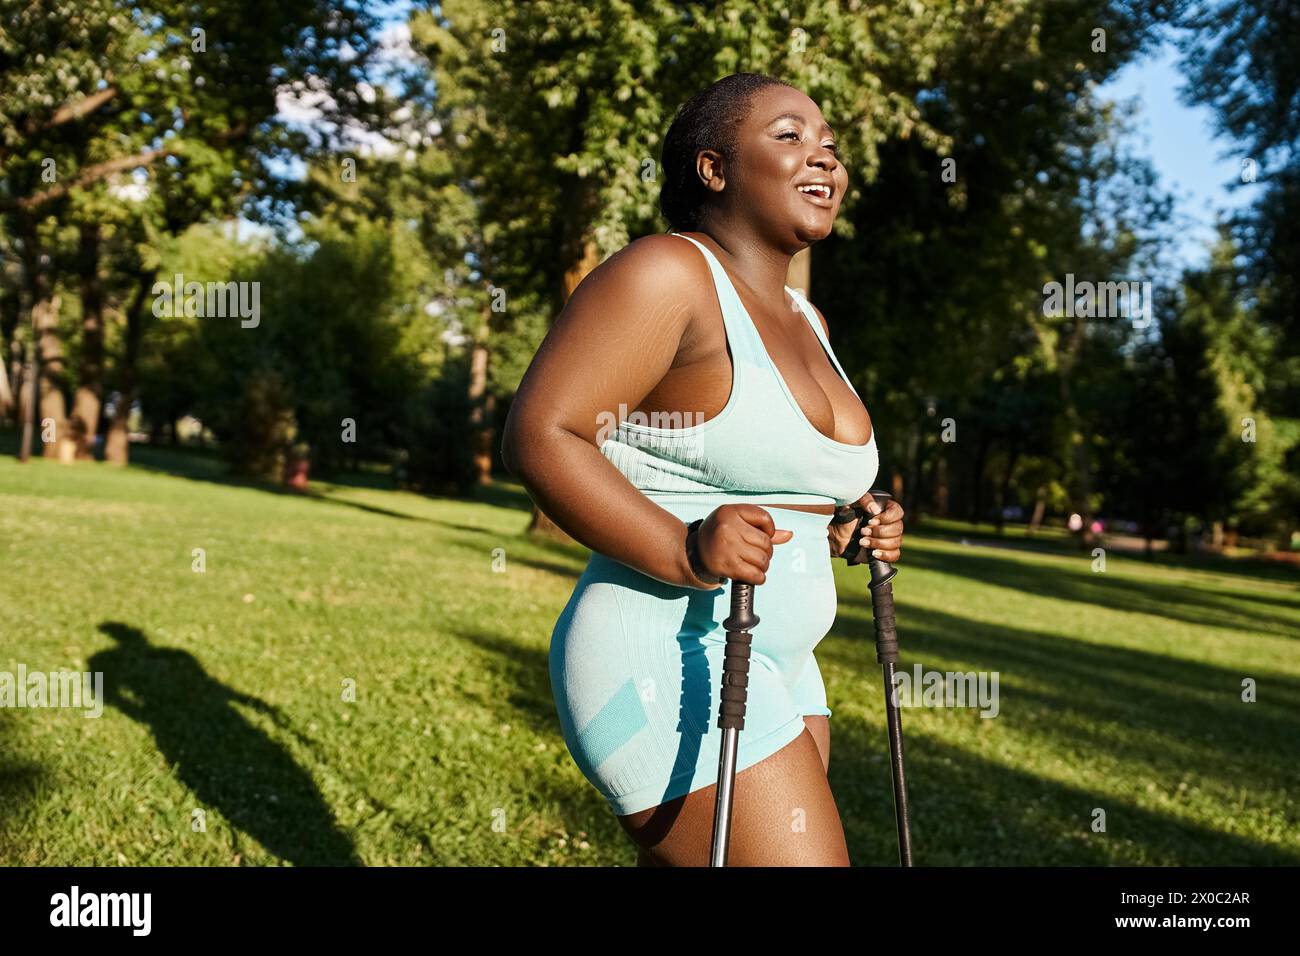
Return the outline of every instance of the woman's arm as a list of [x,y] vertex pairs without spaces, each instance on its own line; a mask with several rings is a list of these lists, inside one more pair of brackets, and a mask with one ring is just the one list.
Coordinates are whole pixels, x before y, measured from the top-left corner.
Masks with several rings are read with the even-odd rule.
[[600,451],[596,434],[618,416],[622,404],[630,413],[670,369],[691,319],[689,300],[682,292],[697,282],[682,240],[662,234],[637,240],[598,266],[575,289],[522,378],[503,430],[502,454],[507,469],[520,480],[536,503],[553,521],[583,545],[670,585],[710,588],[692,574],[685,552],[686,524],[637,490]]

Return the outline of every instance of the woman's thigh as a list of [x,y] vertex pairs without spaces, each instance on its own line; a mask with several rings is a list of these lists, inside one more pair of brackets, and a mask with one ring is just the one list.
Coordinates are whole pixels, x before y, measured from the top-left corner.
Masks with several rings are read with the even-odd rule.
[[821,715],[805,715],[804,720],[805,726],[816,742],[824,772],[828,773],[830,750],[830,740],[829,717]]
[[[826,778],[821,752],[811,732],[806,728],[796,739],[766,759],[736,774],[728,866],[849,866],[848,857],[841,820]],[[640,865],[669,866],[708,866],[711,847],[716,783],[651,809],[618,818],[640,850]]]

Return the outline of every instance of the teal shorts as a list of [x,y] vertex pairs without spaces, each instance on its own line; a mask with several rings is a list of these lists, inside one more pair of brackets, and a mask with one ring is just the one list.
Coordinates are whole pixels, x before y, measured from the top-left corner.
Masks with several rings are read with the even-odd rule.
[[[730,612],[731,584],[709,591],[663,583],[598,553],[593,553],[553,630],[549,653],[550,679],[564,740],[578,767],[619,816],[647,809],[717,782],[721,730],[716,726],[726,619]],[[764,505],[778,528],[793,531],[791,540],[775,545],[764,584],[754,587],[754,610],[760,621],[754,628],[745,723],[739,739],[737,772],[758,763],[801,735],[806,715],[830,715],[823,680],[812,650],[832,627],[836,612],[836,594],[827,537],[829,516]],[[692,501],[658,503],[687,523],[736,498],[695,495]]]

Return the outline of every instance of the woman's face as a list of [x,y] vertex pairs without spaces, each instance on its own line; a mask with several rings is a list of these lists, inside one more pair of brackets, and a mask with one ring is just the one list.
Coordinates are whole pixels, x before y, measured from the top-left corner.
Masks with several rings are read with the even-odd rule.
[[801,92],[785,86],[768,86],[753,94],[749,114],[736,130],[736,153],[731,170],[723,169],[726,191],[734,190],[731,200],[744,206],[746,215],[757,216],[779,241],[787,241],[792,235],[800,247],[829,235],[847,184],[847,172],[837,157],[836,139],[815,102]]

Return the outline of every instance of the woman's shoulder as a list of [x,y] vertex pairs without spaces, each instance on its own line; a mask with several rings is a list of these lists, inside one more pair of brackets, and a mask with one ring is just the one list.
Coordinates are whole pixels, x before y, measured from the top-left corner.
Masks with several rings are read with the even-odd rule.
[[592,274],[602,273],[602,281],[613,280],[639,290],[653,290],[657,296],[685,295],[702,281],[707,282],[712,279],[707,261],[693,243],[678,235],[659,233],[637,238],[603,261]]

